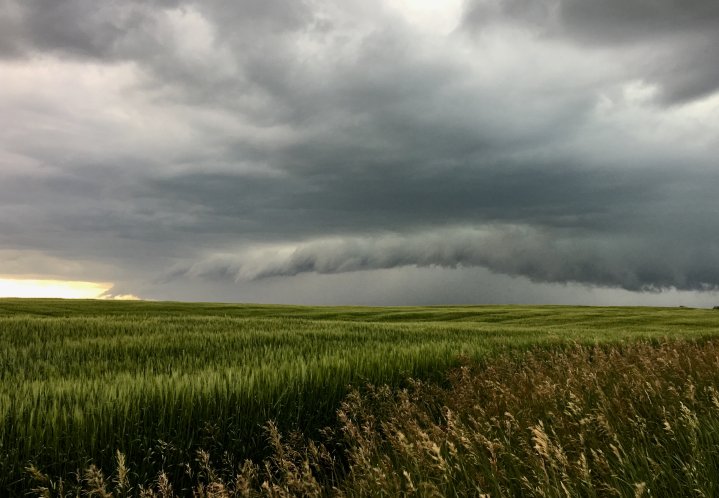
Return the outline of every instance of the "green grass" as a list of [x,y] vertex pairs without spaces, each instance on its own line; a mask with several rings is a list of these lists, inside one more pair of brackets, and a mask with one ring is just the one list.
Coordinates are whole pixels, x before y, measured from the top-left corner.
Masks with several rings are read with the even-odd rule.
[[180,465],[198,448],[239,456],[260,456],[266,445],[261,427],[269,418],[277,421],[281,429],[298,428],[309,434],[331,421],[350,384],[379,383],[398,385],[409,377],[438,380],[463,356],[479,359],[508,350],[571,343],[589,344],[668,338],[699,338],[719,335],[719,311],[694,309],[489,306],[376,308],[271,306],[194,303],[128,302],[0,299],[0,487],[16,494],[30,486],[24,468],[32,462],[51,475],[66,475],[92,462],[111,467],[117,449],[123,452],[140,480],[154,478],[162,466],[171,474],[181,474]]

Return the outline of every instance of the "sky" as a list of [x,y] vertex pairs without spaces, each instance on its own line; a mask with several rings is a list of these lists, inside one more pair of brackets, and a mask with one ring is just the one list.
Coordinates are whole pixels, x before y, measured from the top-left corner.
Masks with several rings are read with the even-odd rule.
[[429,304],[536,303],[712,306],[719,303],[719,49],[719,3],[715,0],[161,0],[0,0],[0,294],[12,295],[36,286],[93,289],[90,295],[175,300],[320,304]]

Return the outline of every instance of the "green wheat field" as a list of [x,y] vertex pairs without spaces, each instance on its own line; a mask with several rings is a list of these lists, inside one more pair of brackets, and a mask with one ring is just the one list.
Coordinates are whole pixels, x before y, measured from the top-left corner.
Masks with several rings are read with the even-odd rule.
[[0,496],[198,496],[203,497],[272,496],[719,496],[719,311],[681,308],[522,306],[385,307],[315,307],[149,302],[0,299]]

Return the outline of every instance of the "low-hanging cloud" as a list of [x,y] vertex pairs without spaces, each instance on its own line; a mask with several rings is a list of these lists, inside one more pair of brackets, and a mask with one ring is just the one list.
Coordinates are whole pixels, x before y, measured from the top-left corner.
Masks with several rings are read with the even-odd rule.
[[676,253],[670,248],[651,247],[650,240],[628,236],[623,240],[606,241],[591,236],[538,229],[526,226],[491,225],[481,228],[454,228],[402,236],[397,234],[312,241],[291,246],[269,246],[242,251],[236,254],[214,254],[185,268],[176,268],[171,277],[187,276],[214,279],[255,280],[276,277],[286,277],[306,273],[330,274],[407,267],[483,267],[498,273],[526,277],[535,282],[570,282],[598,286],[619,287],[629,290],[657,291],[670,288],[682,290],[714,290],[719,288],[719,265],[711,263],[713,249],[699,250],[690,255]]

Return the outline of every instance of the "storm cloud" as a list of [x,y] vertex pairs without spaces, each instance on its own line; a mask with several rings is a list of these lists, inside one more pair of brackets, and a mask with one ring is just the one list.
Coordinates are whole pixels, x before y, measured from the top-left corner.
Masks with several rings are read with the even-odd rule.
[[489,226],[483,228],[461,229],[444,229],[401,237],[396,235],[367,238],[346,238],[315,241],[294,247],[264,247],[235,254],[214,255],[187,268],[175,271],[174,275],[214,278],[233,278],[237,281],[295,275],[308,272],[327,274],[394,268],[410,266],[452,268],[483,267],[502,274],[526,277],[535,282],[582,283],[603,286],[619,285],[627,290],[656,291],[669,287],[698,290],[716,290],[719,268],[711,259],[719,246],[715,243],[709,247],[697,249],[688,254],[672,248],[645,254],[645,237],[626,235],[609,243],[591,235],[564,234],[525,226]]
[[[370,302],[364,290],[370,275],[389,290],[380,296],[383,303],[472,301],[473,277],[490,283],[505,301],[566,301],[568,285],[589,303],[596,302],[596,288],[633,302],[686,290],[702,304],[719,287],[719,227],[715,194],[719,179],[719,60],[719,9],[715,2],[542,0],[400,1],[177,1],[96,3],[88,0],[0,0],[0,255],[0,274],[113,282],[112,294],[134,294],[149,298],[316,302]],[[431,286],[421,296],[411,288],[420,280]]]
[[660,86],[665,103],[680,103],[711,94],[719,87],[719,56],[715,48],[719,45],[719,4],[708,0],[603,0],[594,2],[581,0],[471,0],[464,16],[463,27],[471,31],[477,31],[495,23],[519,24],[542,37],[568,40],[595,49],[603,48],[628,51],[635,77],[648,79]]

